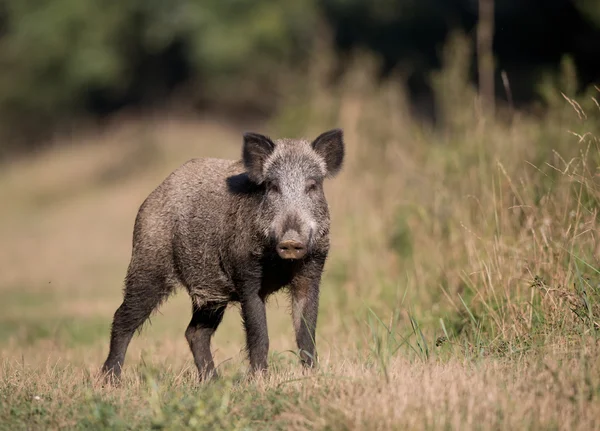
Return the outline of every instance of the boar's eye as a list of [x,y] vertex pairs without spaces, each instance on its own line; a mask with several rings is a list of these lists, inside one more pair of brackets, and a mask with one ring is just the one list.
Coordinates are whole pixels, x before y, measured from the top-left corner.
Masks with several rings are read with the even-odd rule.
[[270,181],[267,185],[267,190],[270,192],[275,193],[279,193],[280,191],[279,185],[275,182],[274,181]]
[[318,187],[317,181],[313,179],[309,179],[306,184],[305,190],[307,194],[308,193],[318,190],[317,189],[317,185]]

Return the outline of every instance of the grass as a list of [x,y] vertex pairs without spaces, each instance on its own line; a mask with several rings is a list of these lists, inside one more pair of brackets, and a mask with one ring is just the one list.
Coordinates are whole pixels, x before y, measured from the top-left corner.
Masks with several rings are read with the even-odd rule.
[[2,368],[14,378],[4,380],[0,392],[11,408],[6,408],[2,418],[10,421],[11,429],[62,427],[102,429],[154,428],[161,429],[436,429],[440,428],[543,429],[553,428],[592,429],[597,426],[598,406],[589,400],[598,396],[598,367],[592,352],[581,353],[568,359],[554,353],[542,359],[488,360],[484,366],[455,360],[420,363],[399,359],[393,361],[387,383],[376,370],[356,361],[325,363],[323,369],[313,377],[302,379],[289,363],[278,367],[278,373],[267,379],[249,383],[230,377],[208,387],[197,387],[189,367],[175,368],[140,366],[126,380],[127,389],[101,390],[85,371],[69,365],[48,365],[35,370],[16,364]]
[[399,79],[375,85],[369,58],[359,57],[337,88],[328,84],[328,53],[317,53],[308,87],[295,88],[277,119],[253,129],[274,135],[314,135],[334,125],[344,128],[348,155],[343,172],[326,186],[332,215],[332,250],[323,279],[317,340],[321,365],[314,373],[303,374],[298,365],[285,295],[276,296],[268,307],[271,374],[257,381],[247,380],[240,316],[235,308],[228,311],[212,345],[223,379],[211,385],[197,385],[192,358],[183,333],[190,317],[190,302],[183,291],[170,299],[129,347],[122,387],[103,388],[96,375],[107,353],[109,323],[121,299],[122,280],[128,263],[133,222],[140,203],[167,174],[192,156],[239,158],[242,127],[208,119],[201,121],[167,117],[129,120],[109,126],[103,133],[78,134],[77,145],[64,145],[3,167],[0,179],[0,215],[0,429],[395,429],[560,429],[579,430],[600,429],[600,289],[598,211],[600,201],[597,90],[581,97],[560,93],[570,75],[544,81],[544,115],[500,111],[497,121],[481,116],[475,92],[465,81],[464,39],[454,37],[442,72],[433,79],[440,105],[441,126],[433,130],[411,121]]

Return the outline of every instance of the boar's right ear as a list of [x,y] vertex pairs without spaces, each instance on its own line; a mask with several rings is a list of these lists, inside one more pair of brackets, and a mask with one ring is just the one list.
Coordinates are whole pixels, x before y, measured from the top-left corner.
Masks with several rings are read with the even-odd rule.
[[344,157],[344,150],[343,131],[340,129],[334,129],[329,131],[325,132],[320,135],[312,142],[312,146],[316,153],[322,157],[326,164],[327,176],[332,177],[336,175],[339,171],[341,169]]
[[271,139],[265,136],[259,134],[247,132],[243,136],[244,140],[243,145],[243,162],[249,178],[258,185],[264,181],[263,168],[266,161],[273,151],[275,147],[275,145]]

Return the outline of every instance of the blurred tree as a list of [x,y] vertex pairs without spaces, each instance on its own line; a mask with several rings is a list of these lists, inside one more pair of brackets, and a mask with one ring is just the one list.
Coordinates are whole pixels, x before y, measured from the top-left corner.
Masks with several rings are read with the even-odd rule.
[[[478,21],[477,0],[293,0],[285,2],[273,0],[19,0],[0,0],[0,151],[14,137],[28,137],[83,113],[107,113],[125,105],[161,102],[176,90],[193,103],[270,110],[275,106],[283,83],[306,78],[304,70],[318,33],[316,29],[322,21],[333,29],[336,54],[343,59],[345,52],[357,48],[370,50],[382,59],[382,75],[400,67],[415,100],[430,92],[430,73],[440,66],[441,49],[453,28],[472,35]],[[583,84],[600,78],[600,7],[598,0],[505,0],[496,3],[493,48],[497,66],[494,78],[499,81],[499,71],[506,71],[516,103],[536,97],[535,86],[542,70],[558,66],[564,54],[571,53]],[[429,98],[425,106],[430,113],[434,110]],[[476,70],[470,70],[471,79],[477,79]],[[495,85],[496,97],[503,85]],[[494,88],[489,78],[487,88]]]
[[[96,87],[123,87],[128,66],[120,60],[120,34],[126,26],[126,15],[122,14],[122,5],[117,1],[106,1],[102,5],[92,0],[57,0],[53,1],[7,0],[1,5],[4,11],[0,44],[0,113],[3,119],[22,119],[33,124],[41,120],[52,121],[60,114],[75,110],[83,95],[83,90]],[[14,121],[9,121],[10,126],[15,126]]]
[[585,18],[592,22],[598,27],[600,27],[600,2],[597,0],[575,0],[575,5],[581,12]]
[[268,106],[276,95],[277,82],[283,73],[292,73],[302,68],[302,62],[310,51],[317,26],[317,12],[312,0],[295,0],[288,2],[280,2],[272,0],[196,0],[187,2],[186,16],[190,17],[188,24],[192,67],[200,73],[203,95],[213,101],[244,104],[249,102],[257,106]]
[[478,82],[479,80],[479,93],[483,103],[484,111],[494,116],[495,108],[494,69],[493,46],[494,24],[494,0],[479,0],[477,34]]
[[215,102],[243,103],[254,99],[258,105],[273,103],[277,74],[299,64],[310,44],[316,25],[316,11],[311,0],[296,0],[285,3],[269,0],[173,0],[169,2],[151,0],[0,0],[0,113],[5,132],[21,135],[23,131],[15,129],[20,122],[26,123],[29,131],[34,133],[34,125],[40,130],[64,117],[89,109],[102,112],[133,102],[147,103],[165,96],[177,85],[188,79],[192,84],[188,96]]

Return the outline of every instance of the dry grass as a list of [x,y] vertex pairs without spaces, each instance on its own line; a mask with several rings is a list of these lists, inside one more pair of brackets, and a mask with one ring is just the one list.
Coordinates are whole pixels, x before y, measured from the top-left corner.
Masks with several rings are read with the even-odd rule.
[[161,429],[496,429],[567,429],[580,430],[597,429],[600,415],[600,404],[595,402],[600,375],[596,359],[597,349],[587,350],[567,355],[551,351],[537,359],[488,360],[484,363],[473,363],[456,359],[418,363],[399,358],[392,360],[389,381],[384,380],[376,368],[363,361],[338,358],[326,358],[316,376],[302,376],[293,363],[278,361],[271,376],[264,380],[245,382],[240,374],[234,374],[235,369],[227,369],[229,377],[208,387],[197,387],[190,365],[155,362],[154,366],[142,366],[125,374],[124,388],[103,389],[90,375],[92,368],[65,360],[34,367],[12,362],[2,364],[3,377],[0,389],[13,421],[24,428],[67,428],[82,427],[121,429],[127,427],[148,429],[152,426]]
[[183,335],[189,316],[189,300],[183,292],[170,300],[129,348],[123,388],[102,388],[94,378],[107,352],[109,320],[120,301],[121,287],[130,252],[132,223],[141,201],[169,172],[192,156],[239,157],[241,128],[210,120],[158,119],[132,120],[109,127],[102,135],[80,136],[73,143],[2,168],[0,178],[0,290],[0,429],[90,428],[249,429],[600,429],[600,371],[597,360],[600,313],[600,247],[598,221],[600,152],[595,137],[598,111],[561,97],[543,119],[518,114],[509,124],[482,118],[471,88],[462,82],[461,39],[457,38],[444,72],[435,79],[445,125],[435,132],[411,122],[397,82],[374,86],[368,60],[362,58],[338,88],[330,89],[317,78],[326,76],[328,64],[315,61],[315,76],[272,124],[252,128],[276,135],[314,135],[332,126],[345,128],[348,161],[341,175],[326,186],[333,218],[332,251],[323,282],[318,337],[321,367],[314,375],[301,375],[292,352],[295,347],[285,296],[279,296],[268,306],[273,371],[266,381],[244,381],[243,334],[237,310],[229,311],[214,340],[215,357],[223,370],[224,380],[208,387],[195,386],[191,356]]

